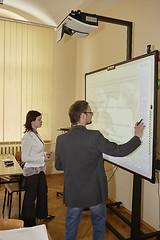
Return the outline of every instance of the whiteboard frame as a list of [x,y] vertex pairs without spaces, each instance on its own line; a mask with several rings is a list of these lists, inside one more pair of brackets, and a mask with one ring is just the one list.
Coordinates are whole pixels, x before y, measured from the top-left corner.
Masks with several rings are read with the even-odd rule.
[[87,76],[98,72],[109,70],[114,71],[114,68],[115,70],[117,66],[122,65],[122,66],[129,62],[134,62],[140,59],[146,58],[152,55],[153,55],[154,59],[154,86],[152,90],[152,92],[154,96],[154,101],[153,120],[152,129],[153,133],[152,144],[152,157],[151,159],[152,163],[152,167],[151,171],[152,171],[151,177],[143,175],[144,174],[138,173],[132,169],[127,169],[129,168],[120,165],[116,162],[111,161],[109,160],[105,160],[108,162],[121,168],[130,172],[134,174],[138,174],[139,175],[143,178],[153,183],[155,183],[155,172],[156,154],[156,146],[157,128],[157,105],[158,87],[158,50],[154,51],[149,53],[150,54],[145,54],[134,58],[129,60],[114,64],[110,66],[93,71],[85,74],[85,98],[87,102],[87,91],[86,87],[87,83]]

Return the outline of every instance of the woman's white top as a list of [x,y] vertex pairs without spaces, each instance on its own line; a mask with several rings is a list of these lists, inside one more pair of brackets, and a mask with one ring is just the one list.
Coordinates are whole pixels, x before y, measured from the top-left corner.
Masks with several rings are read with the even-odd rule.
[[22,161],[25,162],[25,165],[23,169],[23,175],[25,176],[29,176],[34,174],[38,174],[41,171],[45,171],[45,161],[44,163],[46,152],[44,152],[44,142],[40,135],[36,136],[34,132],[30,131],[29,131],[25,133],[21,141],[22,145]]

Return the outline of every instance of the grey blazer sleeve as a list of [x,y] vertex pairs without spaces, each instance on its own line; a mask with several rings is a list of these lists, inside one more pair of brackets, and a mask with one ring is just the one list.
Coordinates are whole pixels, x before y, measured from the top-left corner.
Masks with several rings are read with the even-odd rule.
[[135,136],[132,138],[127,142],[123,144],[119,145],[117,143],[111,142],[107,139],[98,131],[97,132],[97,147],[100,152],[107,154],[111,156],[119,157],[123,157],[128,155],[138,148],[141,144],[139,137]]

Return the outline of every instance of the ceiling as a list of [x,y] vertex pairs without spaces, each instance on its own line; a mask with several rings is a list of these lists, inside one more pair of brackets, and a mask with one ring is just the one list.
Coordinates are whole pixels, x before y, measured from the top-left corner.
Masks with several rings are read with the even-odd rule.
[[119,2],[120,0],[0,0],[0,2],[3,1],[3,6],[1,3],[0,5],[0,17],[11,18],[26,21],[49,25],[56,27],[71,11],[72,10],[77,11],[75,10],[80,10],[83,12],[91,13],[93,14],[102,15],[109,9]]

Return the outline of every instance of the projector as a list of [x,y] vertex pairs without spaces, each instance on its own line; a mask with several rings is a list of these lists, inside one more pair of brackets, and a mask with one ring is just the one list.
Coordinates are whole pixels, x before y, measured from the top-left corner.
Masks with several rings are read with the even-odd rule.
[[81,38],[83,38],[87,36],[96,29],[98,28],[98,20],[97,16],[92,14],[84,13],[79,10],[78,11],[74,11],[72,10],[70,14],[58,25],[57,30],[57,38],[56,42],[59,42],[62,38],[64,34],[64,33],[74,37]]

